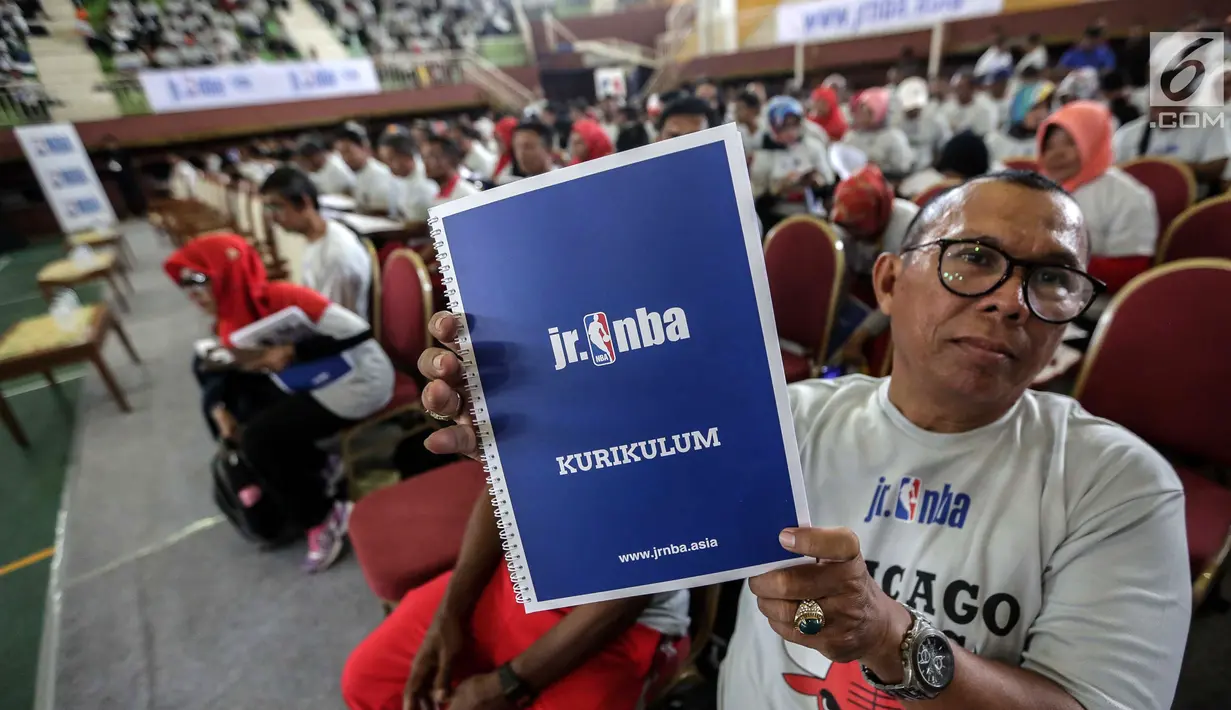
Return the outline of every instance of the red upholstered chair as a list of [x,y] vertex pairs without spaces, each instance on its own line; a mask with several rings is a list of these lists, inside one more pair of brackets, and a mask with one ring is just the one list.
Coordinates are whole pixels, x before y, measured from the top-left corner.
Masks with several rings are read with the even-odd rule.
[[954,186],[960,184],[961,180],[947,179],[934,184],[916,195],[914,199],[915,204],[921,207],[925,205],[941,193]]
[[486,476],[479,461],[465,460],[425,472],[395,485],[372,492],[356,503],[350,519],[349,536],[358,561],[367,582],[374,594],[388,605],[396,605],[407,592],[453,567],[456,561],[467,522],[477,500],[486,493]]
[[1211,258],[1231,259],[1231,193],[1208,199],[1187,209],[1178,216],[1165,231],[1156,253],[1156,263],[1160,264],[1183,259],[1212,257]]
[[[1231,440],[1227,428],[1227,404],[1231,399],[1231,381],[1226,364],[1231,361],[1231,299],[1210,296],[1231,293],[1231,260],[1195,259],[1168,263],[1136,277],[1117,294],[1099,322],[1076,383],[1074,396],[1091,412],[1125,426],[1168,455],[1218,467],[1231,467]],[[1231,539],[1231,491],[1188,469],[1177,466],[1185,488],[1190,562],[1195,578],[1194,607],[1198,606],[1223,574]],[[1182,346],[1200,342],[1199,348]]]
[[1171,158],[1155,156],[1145,156],[1123,163],[1118,167],[1146,186],[1154,195],[1159,218],[1160,237],[1167,232],[1168,228],[1179,215],[1195,203],[1197,196],[1197,186],[1195,178],[1191,170],[1186,164]]
[[792,382],[815,376],[819,361],[823,360],[838,302],[845,268],[843,254],[838,245],[838,238],[828,224],[812,216],[796,215],[781,221],[767,235],[764,247],[770,289],[779,339],[795,343],[800,354],[782,349],[787,381]]
[[1038,171],[1038,163],[1036,158],[1027,156],[1015,156],[1005,158],[1001,161],[1006,168],[1017,170]]
[[402,248],[391,252],[383,263],[381,305],[381,343],[399,371],[405,373],[417,373],[417,361],[420,355],[433,341],[426,327],[432,314],[431,279],[421,258],[412,249]]

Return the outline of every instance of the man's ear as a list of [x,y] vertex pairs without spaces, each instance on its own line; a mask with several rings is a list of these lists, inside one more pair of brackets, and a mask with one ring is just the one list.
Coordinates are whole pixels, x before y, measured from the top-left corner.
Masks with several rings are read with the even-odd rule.
[[879,255],[874,265],[872,273],[872,283],[880,310],[886,314],[891,315],[892,304],[898,279],[905,265],[902,256],[886,252]]

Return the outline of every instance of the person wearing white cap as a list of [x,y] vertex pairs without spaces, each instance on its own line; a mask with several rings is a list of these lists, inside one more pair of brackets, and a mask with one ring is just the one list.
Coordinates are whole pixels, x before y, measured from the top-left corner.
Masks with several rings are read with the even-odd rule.
[[949,139],[952,133],[948,125],[936,107],[929,103],[929,89],[926,81],[918,77],[911,77],[902,81],[897,90],[898,104],[901,110],[894,118],[894,123],[906,136],[914,153],[914,160],[910,172],[916,172],[931,166],[937,153]]

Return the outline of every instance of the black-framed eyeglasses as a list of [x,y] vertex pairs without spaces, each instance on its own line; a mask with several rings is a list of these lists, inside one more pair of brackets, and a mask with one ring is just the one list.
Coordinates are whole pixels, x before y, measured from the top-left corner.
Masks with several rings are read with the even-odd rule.
[[1107,288],[1105,283],[1076,268],[1021,259],[1011,256],[999,248],[977,239],[941,239],[903,249],[902,254],[938,246],[937,275],[942,285],[953,294],[974,299],[991,293],[1008,281],[1015,268],[1023,268],[1022,290],[1025,303],[1032,314],[1045,322],[1059,324],[1071,322],[1087,310],[1096,297]]

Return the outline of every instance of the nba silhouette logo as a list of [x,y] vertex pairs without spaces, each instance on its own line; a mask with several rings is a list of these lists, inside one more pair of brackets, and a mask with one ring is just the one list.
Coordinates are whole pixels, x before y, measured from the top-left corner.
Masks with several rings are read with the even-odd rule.
[[597,312],[586,315],[583,322],[587,339],[589,346],[592,363],[597,366],[605,366],[613,363],[616,358],[615,346],[612,340],[608,319],[604,312]]
[[921,490],[921,483],[918,478],[908,477],[903,477],[900,482],[895,512],[895,517],[900,520],[915,521],[917,513]]

